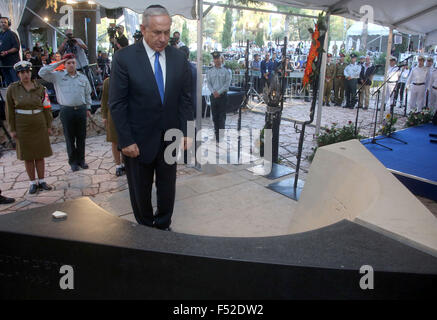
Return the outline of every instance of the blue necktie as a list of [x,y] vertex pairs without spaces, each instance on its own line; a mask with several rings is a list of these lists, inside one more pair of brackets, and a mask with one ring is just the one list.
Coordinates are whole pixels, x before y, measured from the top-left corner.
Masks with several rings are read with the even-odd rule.
[[155,52],[155,63],[154,61],[155,77],[156,81],[159,91],[162,103],[164,102],[164,84],[163,75],[161,67],[159,60],[160,53],[159,52]]

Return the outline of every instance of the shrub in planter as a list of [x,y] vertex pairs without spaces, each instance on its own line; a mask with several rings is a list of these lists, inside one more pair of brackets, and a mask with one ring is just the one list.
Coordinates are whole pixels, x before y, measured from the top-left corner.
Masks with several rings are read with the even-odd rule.
[[308,158],[311,162],[315,155],[317,148],[323,146],[340,142],[347,141],[353,139],[361,139],[366,138],[359,134],[359,127],[357,130],[357,134],[355,134],[355,128],[353,123],[349,120],[348,124],[342,127],[341,128],[337,127],[337,123],[333,123],[330,128],[324,128],[322,133],[317,136],[317,147],[313,148],[313,152]]
[[426,124],[432,121],[433,115],[430,109],[428,108],[424,108],[420,111],[415,110],[409,113],[406,123],[405,122],[405,127],[409,127],[416,126],[422,124]]

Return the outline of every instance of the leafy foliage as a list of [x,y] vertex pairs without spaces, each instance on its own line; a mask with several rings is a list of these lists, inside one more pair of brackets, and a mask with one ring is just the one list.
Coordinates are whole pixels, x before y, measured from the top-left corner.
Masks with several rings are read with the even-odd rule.
[[229,60],[225,61],[225,67],[229,69],[235,71],[233,70],[238,70],[240,69],[240,65],[239,65],[238,61],[232,60]]
[[[209,66],[212,60],[212,57],[210,53],[205,52],[204,51],[202,55],[203,61],[203,65],[208,66]],[[190,54],[189,59],[192,61],[196,61],[197,57],[197,50],[193,50],[195,51],[190,51]]]
[[353,139],[361,139],[366,138],[359,134],[359,128],[357,128],[357,134],[355,134],[355,128],[353,123],[349,120],[348,124],[340,128],[337,127],[337,123],[332,123],[331,128],[324,128],[322,133],[317,136],[317,146],[314,150],[312,155],[309,156],[309,160],[312,161],[314,157],[318,147],[320,147],[340,142],[347,141]]
[[223,28],[222,37],[221,41],[223,49],[228,48],[232,43],[232,11],[230,10],[226,10],[225,17],[225,23]]
[[422,124],[426,124],[432,121],[433,115],[430,109],[428,108],[423,108],[421,112],[416,110],[409,113],[405,126],[405,127],[409,127],[416,126]]
[[394,132],[396,131],[396,128],[394,126],[399,118],[395,117],[394,115],[392,120],[392,115],[389,113],[387,113],[383,120],[381,130],[380,128],[379,133],[385,135],[389,135]]
[[257,32],[255,41],[256,45],[260,47],[264,46],[264,33],[262,29],[259,29],[261,30],[257,30],[259,31]]
[[189,46],[189,31],[187,26],[187,22],[185,21],[184,21],[181,35],[181,39],[183,43],[185,43],[186,46]]

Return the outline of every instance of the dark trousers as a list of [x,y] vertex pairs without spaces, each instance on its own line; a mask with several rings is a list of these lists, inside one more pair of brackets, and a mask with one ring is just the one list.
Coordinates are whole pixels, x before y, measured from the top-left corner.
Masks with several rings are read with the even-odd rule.
[[71,107],[69,106],[61,106],[60,113],[60,117],[63,127],[64,135],[66,143],[67,151],[70,165],[77,165],[85,163],[85,148],[86,132],[87,110],[86,106]]
[[356,101],[356,97],[357,83],[357,79],[353,79],[349,80],[345,80],[345,87],[346,103],[346,107],[354,108]]
[[402,106],[403,104],[403,99],[405,87],[405,83],[399,82],[398,82],[396,87],[395,89],[394,96],[394,100],[396,103],[398,96],[399,93],[400,95],[400,102]]
[[227,99],[228,101],[227,93],[224,93],[217,98],[215,98],[212,94],[211,97],[211,108],[214,125],[214,126],[216,141],[219,142],[220,138],[219,133],[219,129],[224,129],[225,127],[226,117]]
[[253,86],[254,90],[258,92],[260,94],[262,94],[261,82],[261,78],[257,76],[255,76],[251,77],[253,78]]
[[[153,162],[148,164],[140,162],[137,158],[131,158],[123,155],[128,183],[131,203],[134,215],[138,223],[144,225],[152,227],[153,226],[162,229],[168,228],[171,223],[171,219],[173,212],[175,197],[175,189],[177,164],[167,164],[164,159],[164,151],[166,145],[163,140],[157,155]],[[154,174],[156,175],[155,180],[157,195],[157,211],[154,216],[151,195]]]
[[6,67],[8,68],[1,68],[3,69],[2,71],[4,78],[5,85],[8,86],[12,83],[18,81],[19,79],[15,70],[11,67]]

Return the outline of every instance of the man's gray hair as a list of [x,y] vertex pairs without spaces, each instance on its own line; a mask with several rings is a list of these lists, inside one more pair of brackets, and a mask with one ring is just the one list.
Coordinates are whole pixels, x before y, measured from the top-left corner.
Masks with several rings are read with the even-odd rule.
[[154,16],[160,16],[167,15],[171,20],[171,17],[169,13],[166,8],[163,7],[158,5],[153,5],[146,8],[147,9],[143,12],[142,19],[142,24],[146,27],[148,24],[149,17]]

